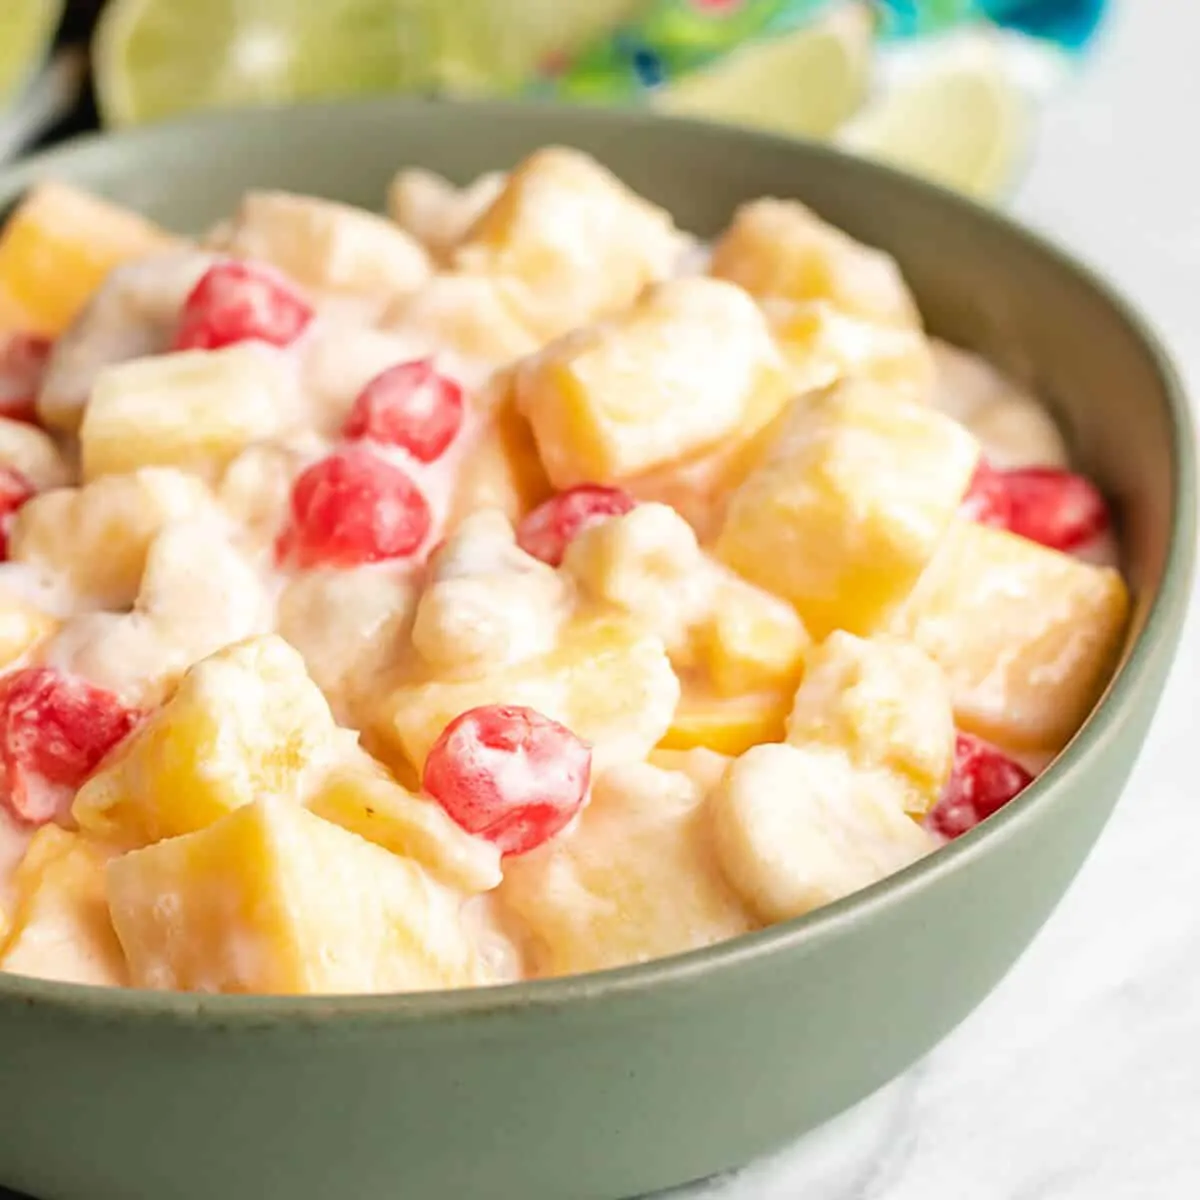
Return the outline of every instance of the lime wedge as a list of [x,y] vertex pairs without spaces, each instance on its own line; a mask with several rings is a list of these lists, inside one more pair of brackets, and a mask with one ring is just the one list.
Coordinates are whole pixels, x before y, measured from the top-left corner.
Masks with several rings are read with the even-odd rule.
[[844,147],[883,161],[983,200],[999,197],[1014,178],[1028,148],[1032,124],[1031,113],[1024,94],[1010,76],[998,56],[981,52],[929,64],[927,73],[917,73],[884,94],[844,128],[837,139]]
[[0,5],[0,105],[7,104],[28,81],[42,61],[58,27],[62,12],[63,0],[1,0]]
[[655,94],[655,104],[664,111],[750,126],[796,136],[823,136],[832,132],[858,108],[867,90],[873,25],[866,6],[853,5],[805,28],[780,37],[747,45],[711,66],[689,74]]

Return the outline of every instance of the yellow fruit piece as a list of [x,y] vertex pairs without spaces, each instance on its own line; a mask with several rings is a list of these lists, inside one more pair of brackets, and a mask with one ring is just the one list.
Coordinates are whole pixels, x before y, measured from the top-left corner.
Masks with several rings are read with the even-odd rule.
[[142,845],[201,829],[262,794],[298,799],[307,772],[321,770],[354,736],[337,730],[323,695],[307,676],[301,656],[277,636],[255,638],[221,650],[188,670],[174,696],[131,736],[112,759],[78,791],[71,813],[83,831],[127,845]]
[[134,986],[206,992],[325,993],[398,992],[487,983],[459,915],[460,898],[434,881],[417,863],[396,856],[280,798],[267,796],[231,813],[206,829],[124,855],[108,868],[108,895],[113,921],[128,961]]
[[431,268],[426,252],[415,239],[387,219],[355,207],[320,198],[277,191],[250,191],[244,195],[234,216],[205,239],[208,246],[233,256],[271,263],[304,286],[321,291],[390,299],[416,290],[429,276]]
[[473,512],[486,508],[498,509],[513,523],[550,496],[553,490],[541,462],[529,422],[519,414],[511,397],[502,400],[482,421],[463,457],[457,476],[448,521],[450,531]]
[[411,683],[400,686],[385,702],[385,721],[396,747],[419,771],[432,744],[451,720],[468,709],[487,704],[526,705],[563,724],[592,745],[596,767],[616,761],[643,759],[668,729],[680,688],[660,639],[622,617],[583,618],[567,628],[557,648],[550,653],[470,678]]
[[446,884],[468,893],[485,892],[497,886],[501,879],[500,852],[493,843],[468,833],[455,823],[435,801],[409,792],[366,755],[355,755],[346,762],[337,766],[318,784],[307,805],[311,812],[401,857],[414,860]]
[[167,524],[203,513],[211,504],[211,494],[200,480],[172,468],[146,468],[126,474],[103,477],[81,487],[52,490],[32,498],[17,513],[10,535],[10,558],[64,578],[76,593],[99,607],[118,609],[132,605],[138,592],[150,544]]
[[39,428],[21,421],[0,417],[0,465],[15,469],[28,479],[38,491],[62,486],[69,482],[70,473],[62,454],[51,438]]
[[920,317],[914,301],[893,258],[881,251],[865,245],[824,221],[798,201],[763,198],[742,205],[712,251],[711,274],[738,284],[755,296],[800,301],[827,301],[836,312],[874,323],[920,328]]
[[919,647],[887,636],[865,640],[838,630],[806,655],[804,679],[797,692],[787,724],[786,740],[794,745],[819,744],[844,751],[859,768],[889,771],[903,783],[905,810],[921,815],[937,802],[951,770],[955,733],[948,684],[940,668]]
[[506,861],[505,879],[496,897],[527,933],[531,969],[536,976],[549,976],[603,969],[703,947],[752,930],[758,925],[723,877],[714,855],[703,806],[703,792],[685,775],[638,763],[615,768],[600,776],[577,826],[537,851]]
[[0,958],[0,971],[81,984],[120,986],[126,983],[125,961],[109,916],[105,894],[105,867],[112,854],[102,846],[49,824],[36,832],[12,880],[16,899],[11,927]]
[[614,483],[715,448],[723,442],[746,440],[775,416],[788,395],[781,362],[761,312],[745,293],[732,285],[701,276],[672,281],[646,291],[633,306],[608,322],[577,331],[555,342],[517,369],[515,383],[518,406],[531,423],[546,473],[558,488],[585,482]]
[[504,277],[513,282],[513,295],[528,327],[541,338],[551,338],[631,303],[646,284],[671,274],[683,246],[668,214],[639,197],[599,163],[577,150],[549,146],[535,152],[510,172],[500,193],[467,232],[452,258],[457,269],[469,273]]
[[730,696],[713,695],[706,687],[689,686],[684,690],[668,730],[660,742],[660,748],[681,750],[702,747],[730,756],[740,755],[755,744],[782,741],[791,698],[791,690]]
[[503,172],[495,171],[480,175],[469,185],[458,188],[436,173],[418,167],[403,169],[394,176],[388,188],[387,211],[393,221],[422,244],[437,262],[446,262],[472,226],[503,190],[506,178]]
[[53,336],[61,332],[79,312],[108,273],[118,264],[163,250],[172,243],[168,235],[142,217],[97,197],[50,181],[33,188],[6,223],[0,237],[0,309],[19,314],[19,325]]
[[762,302],[773,332],[783,352],[795,391],[806,391],[827,386],[845,377],[866,379],[918,401],[928,401],[934,388],[934,359],[927,340],[920,328],[869,322],[840,312],[827,302],[768,299]]
[[1129,612],[1129,595],[1118,571],[1090,564],[1006,532],[964,521],[956,523],[933,563],[893,623],[894,632],[915,642],[941,667],[949,681],[956,719],[961,727],[1015,751],[1055,753],[1068,742],[1100,697],[1119,656]]
[[904,867],[940,846],[940,839],[924,830],[903,811],[897,779],[887,773],[861,770],[839,751],[817,746],[796,747],[787,744],[756,746],[732,764],[709,800],[711,831],[719,862],[731,884],[764,922],[794,918],[867,886]]
[[837,627],[864,634],[879,626],[908,594],[935,551],[968,486],[980,452],[974,438],[950,418],[862,381],[796,400],[763,461],[732,496],[716,547],[717,555],[746,578],[790,601],[814,636],[821,637]]
[[11,592],[0,589],[0,670],[11,666],[54,633],[59,628],[59,620]]
[[730,577],[722,583],[713,600],[713,612],[700,633],[703,663],[718,695],[733,696],[761,690],[795,690],[804,666],[804,654],[810,640],[802,622],[790,605],[742,580]]
[[136,360],[106,368],[98,376],[80,428],[80,445],[84,480],[131,471],[144,466],[173,466],[214,478],[250,443],[274,436],[296,420],[288,407],[295,389],[282,357],[264,346],[248,343],[213,351],[186,351]]

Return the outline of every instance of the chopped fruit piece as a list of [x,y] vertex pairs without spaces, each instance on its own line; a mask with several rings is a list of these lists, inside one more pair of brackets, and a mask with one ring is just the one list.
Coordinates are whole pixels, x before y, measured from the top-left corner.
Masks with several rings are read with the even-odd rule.
[[473,224],[495,200],[505,186],[505,173],[497,171],[482,174],[466,187],[458,188],[441,176],[422,168],[405,168],[394,176],[388,188],[387,211],[393,221],[422,244],[437,261],[445,262]]
[[82,831],[137,846],[204,828],[228,812],[264,794],[296,799],[309,769],[320,769],[342,745],[326,700],[307,675],[300,655],[279,638],[268,635],[225,648],[190,669],[169,701],[148,719],[115,757],[79,791],[71,812]]
[[162,231],[141,217],[104,200],[58,183],[47,182],[34,187],[6,223],[0,236],[0,307],[18,310],[22,324],[39,333],[55,336],[76,316],[111,269],[121,263],[168,248],[170,240]]
[[0,771],[3,777],[0,798],[9,812],[27,824],[44,824],[63,812],[75,793],[106,755],[134,729],[139,715],[124,706],[115,695],[80,678],[69,677],[51,669],[36,667],[19,670],[0,679]]
[[261,264],[231,261],[218,263],[203,275],[185,300],[173,344],[173,350],[215,350],[247,341],[259,341],[278,346],[288,346],[303,333],[313,316],[313,309],[283,276]]
[[469,677],[402,684],[386,701],[388,734],[398,750],[419,770],[446,725],[467,710],[484,705],[509,704],[531,707],[569,728],[592,747],[597,769],[615,761],[642,760],[668,729],[680,689],[660,639],[627,618],[605,617],[578,621],[566,627],[557,646],[547,654]]
[[111,851],[54,825],[46,825],[35,834],[13,877],[13,888],[16,898],[13,925],[0,959],[0,971],[65,982],[104,986],[122,986],[128,981],[123,955],[109,915],[105,892],[105,872]]
[[670,725],[660,744],[665,749],[685,749],[703,747],[725,755],[736,756],[761,742],[775,742],[783,740],[791,695],[790,691],[769,692],[732,696],[718,696],[689,686],[685,691],[677,707]]
[[490,981],[459,913],[461,898],[432,879],[419,864],[397,856],[269,793],[202,830],[124,855],[109,865],[107,887],[113,921],[136,987],[204,992],[327,993],[398,992],[480,984]]
[[8,668],[37,645],[53,634],[58,627],[58,622],[50,615],[11,592],[0,588],[0,669]]
[[275,436],[292,423],[290,381],[284,364],[274,351],[258,344],[245,344],[211,352],[191,351],[144,358],[105,368],[99,373],[79,431],[84,480],[126,472],[147,466],[176,466],[208,477],[218,474],[250,443]]
[[491,841],[462,829],[437,802],[427,797],[414,795],[388,775],[383,768],[364,754],[353,756],[347,763],[338,765],[322,780],[307,805],[312,812],[401,857],[414,859],[446,884],[468,893],[485,892],[497,886],[501,880],[500,849]]
[[560,565],[567,546],[577,535],[590,525],[608,517],[629,512],[637,502],[627,493],[620,489],[592,484],[582,484],[557,494],[524,517],[517,529],[517,542],[525,552],[553,566]]
[[548,476],[560,489],[587,482],[611,485],[732,442],[748,440],[777,414],[788,396],[783,364],[761,312],[747,294],[731,284],[702,277],[681,278],[649,289],[630,307],[604,323],[575,330],[517,366],[513,378],[518,407],[530,421]]
[[668,214],[635,194],[596,161],[576,150],[553,147],[536,151],[509,174],[500,193],[466,233],[454,254],[454,266],[470,274],[506,277],[526,323],[543,338],[551,338],[632,302],[646,284],[671,274],[683,245]]
[[383,299],[413,292],[431,273],[427,255],[415,240],[391,222],[375,214],[330,200],[275,191],[251,191],[244,196],[236,214],[207,237],[207,245],[237,257],[267,261],[303,286],[325,292]]
[[1004,485],[1008,494],[1011,512],[1008,527],[1012,532],[1053,549],[1068,552],[1076,550],[1105,533],[1111,525],[1107,505],[1098,489],[1082,475],[1051,467],[1028,467],[1003,472]]
[[954,729],[948,685],[939,667],[916,646],[891,638],[879,637],[867,640],[836,631],[807,655],[803,682],[798,689],[788,721],[786,740],[794,745],[819,744],[844,751],[859,768],[889,771],[904,784],[904,806],[909,812],[923,813],[936,803],[950,774]]
[[717,555],[744,577],[791,602],[815,637],[839,628],[867,634],[882,623],[910,591],[932,557],[967,488],[979,454],[973,437],[948,417],[864,382],[847,382],[818,395],[797,398],[763,460],[732,496],[716,546]]
[[959,511],[962,517],[980,524],[1003,529],[1010,528],[1012,516],[1012,504],[1004,473],[995,469],[981,457]]
[[719,695],[733,696],[765,689],[794,690],[803,671],[805,651],[810,641],[803,624],[791,606],[768,593],[735,577],[723,581],[712,601],[712,613],[700,632],[703,664]]
[[129,473],[105,476],[79,488],[62,488],[40,494],[24,504],[14,523],[10,538],[12,559],[63,576],[71,588],[98,607],[118,609],[132,605],[138,592],[149,546],[166,524],[200,514],[212,503],[209,491],[200,480],[172,468],[146,468]]
[[898,782],[887,773],[861,770],[839,751],[817,746],[757,745],[732,764],[710,799],[713,836],[719,861],[729,881],[765,922],[794,918],[876,882],[937,848],[941,840],[916,824],[903,810]]
[[53,346],[51,339],[35,334],[13,332],[0,334],[0,416],[15,420],[32,421],[36,420],[36,400]]
[[885,325],[920,327],[916,305],[892,257],[858,242],[825,222],[798,201],[763,198],[742,205],[713,250],[711,274],[735,282],[757,297],[803,301],[826,300],[838,313]]
[[404,471],[363,447],[350,447],[318,461],[301,474],[292,488],[290,520],[278,542],[279,559],[302,568],[322,565],[344,567],[413,555],[427,539],[432,521],[429,505],[420,489]]
[[561,832],[581,809],[590,785],[591,749],[566,727],[527,707],[492,705],[470,709],[449,724],[430,750],[423,768],[423,787],[461,827],[496,844],[505,855],[525,854]]
[[1120,650],[1129,609],[1128,590],[1116,570],[1094,566],[1004,531],[961,520],[952,527],[936,557],[892,623],[892,632],[917,644],[941,666],[949,682],[958,726],[1012,750],[1056,753],[1071,738],[1098,699]]
[[35,494],[36,490],[30,481],[21,473],[8,466],[0,466],[0,559],[8,559],[8,528],[11,523],[9,519],[15,513]]
[[344,429],[344,436],[349,439],[370,439],[384,444],[400,446],[420,462],[433,462],[444,454],[462,426],[464,410],[462,389],[454,380],[436,371],[431,358],[394,365],[373,378],[358,395]]
[[699,948],[753,930],[758,924],[725,880],[716,861],[708,831],[703,791],[687,775],[637,762],[608,770],[597,779],[593,796],[575,827],[541,850],[505,863],[505,880],[496,894],[501,906],[528,930],[532,973],[542,977],[609,968]]
[[38,491],[64,486],[72,479],[72,473],[62,453],[51,437],[36,425],[0,416],[0,464],[19,473]]
[[1033,782],[1033,775],[1021,765],[981,739],[959,732],[955,741],[953,770],[943,796],[929,813],[925,823],[927,828],[948,838],[953,839],[970,830],[1001,808]]

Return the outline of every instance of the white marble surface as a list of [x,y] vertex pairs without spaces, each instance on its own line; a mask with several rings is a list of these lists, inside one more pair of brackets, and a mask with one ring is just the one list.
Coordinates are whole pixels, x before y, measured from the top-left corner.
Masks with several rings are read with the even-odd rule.
[[[1117,814],[1072,889],[1033,947],[989,1000],[920,1066],[851,1113],[776,1157],[707,1184],[672,1194],[672,1200],[1057,1200],[1185,1200],[1200,1196],[1200,800],[1194,759],[1200,742],[1200,604],[1193,603],[1188,633],[1152,734]],[[1020,217],[1051,232],[1120,283],[1166,337],[1193,389],[1200,389],[1200,158],[1193,125],[1200,110],[1200,5],[1182,0],[1124,0],[1088,71],[1049,112],[1036,157],[1014,208]]]

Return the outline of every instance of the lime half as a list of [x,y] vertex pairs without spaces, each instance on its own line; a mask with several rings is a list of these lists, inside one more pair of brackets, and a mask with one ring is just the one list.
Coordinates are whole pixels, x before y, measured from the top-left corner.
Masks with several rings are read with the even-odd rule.
[[979,52],[929,63],[927,73],[916,73],[880,97],[844,129],[837,140],[844,146],[981,199],[993,199],[1002,194],[1016,175],[1030,143],[1032,115],[1023,90],[1012,79],[999,55]]
[[796,136],[825,136],[837,128],[859,107],[867,90],[872,38],[872,22],[865,5],[847,7],[813,25],[770,40],[749,44],[713,65],[686,76],[655,94],[655,104],[664,111],[747,125]]
[[0,106],[7,104],[29,80],[44,58],[61,20],[63,0],[0,0]]

